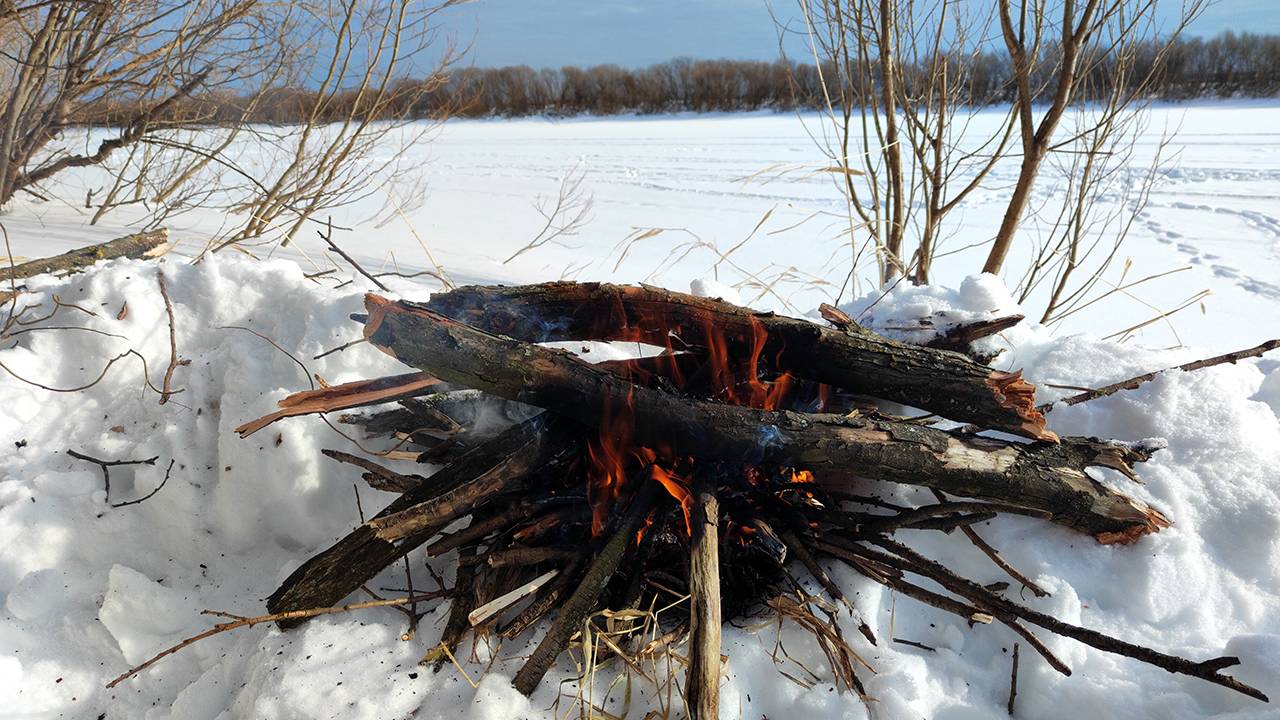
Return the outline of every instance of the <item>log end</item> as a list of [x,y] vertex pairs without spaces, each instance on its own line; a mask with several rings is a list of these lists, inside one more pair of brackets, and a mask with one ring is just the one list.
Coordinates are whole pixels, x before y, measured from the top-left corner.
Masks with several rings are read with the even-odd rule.
[[986,380],[986,385],[992,392],[1001,407],[1013,412],[1019,421],[1015,426],[1007,428],[1033,439],[1057,443],[1059,438],[1056,434],[1046,429],[1044,414],[1035,406],[1035,386],[1023,379],[1021,370],[1010,372],[993,370]]
[[1155,533],[1172,525],[1171,521],[1164,515],[1158,511],[1137,501],[1131,501],[1133,510],[1137,516],[1132,524],[1120,530],[1096,533],[1095,537],[1100,543],[1105,545],[1118,544],[1122,545],[1133,544],[1146,535]]

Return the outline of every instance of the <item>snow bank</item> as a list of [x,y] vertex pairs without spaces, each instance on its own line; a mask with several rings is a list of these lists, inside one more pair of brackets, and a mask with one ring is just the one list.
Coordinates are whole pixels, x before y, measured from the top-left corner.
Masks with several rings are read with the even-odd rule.
[[[204,607],[251,615],[288,572],[358,523],[351,472],[320,456],[320,447],[351,448],[316,418],[291,419],[241,441],[230,428],[268,411],[284,394],[307,386],[308,376],[294,361],[238,325],[267,335],[330,383],[400,371],[395,362],[364,345],[311,361],[311,357],[358,335],[347,314],[360,308],[360,292],[324,290],[290,263],[217,258],[198,264],[114,262],[68,280],[37,283],[46,308],[53,293],[85,310],[63,309],[56,320],[124,337],[73,330],[41,330],[13,338],[0,349],[0,362],[21,376],[60,389],[92,382],[108,359],[132,347],[148,360],[127,356],[83,393],[55,393],[0,376],[0,442],[14,449],[0,456],[0,708],[19,717],[250,718],[551,717],[557,688],[551,677],[531,700],[508,686],[528,643],[506,643],[477,689],[451,668],[435,674],[415,662],[440,637],[444,607],[425,618],[415,639],[402,642],[403,616],[385,609],[319,619],[288,633],[260,626],[200,643],[109,691],[107,680],[168,644],[209,625]],[[1172,374],[1126,394],[1052,412],[1050,426],[1059,433],[1168,439],[1170,446],[1142,470],[1146,486],[1125,488],[1173,515],[1174,527],[1133,547],[1106,547],[1039,521],[1001,518],[979,528],[1014,564],[1054,592],[1048,599],[1025,601],[1065,619],[1196,658],[1237,654],[1241,678],[1280,698],[1280,503],[1274,469],[1280,465],[1277,376],[1247,362],[1191,374]],[[875,717],[981,718],[1003,716],[1013,635],[1001,627],[973,627],[831,566],[881,639],[897,636],[938,648],[931,654],[899,644],[857,645],[878,673],[868,680]],[[1020,717],[1176,718],[1275,716],[1272,709],[1221,689],[1060,640],[1047,641],[1076,671],[1063,679],[1023,647],[1018,704]],[[814,643],[788,626],[782,633],[788,652],[820,677],[810,690],[784,679],[772,659],[776,629],[726,631],[727,675],[722,706],[726,717],[868,717],[859,699],[836,692]],[[995,341],[1009,348],[998,361],[1006,370],[1023,366],[1034,381],[1091,386],[1201,354],[1150,351],[1048,332],[1026,322]],[[1013,301],[994,278],[978,276],[957,289],[907,288],[857,301],[848,310],[885,332],[916,333],[920,316],[957,322],[1014,310]],[[920,533],[911,542],[985,583],[1004,578],[979,552],[947,535]],[[173,401],[162,407],[144,382],[158,383],[169,358],[167,320],[155,276],[164,271],[175,307],[178,353],[192,362],[175,373]],[[161,458],[155,465],[113,470],[110,502],[137,499],[159,486],[170,458],[176,461],[168,484],[144,504],[110,507],[98,468],[65,455],[68,448],[105,458]],[[630,715],[638,718],[656,704],[648,687],[636,685]],[[389,495],[357,487],[366,514],[389,502]],[[473,678],[484,673],[489,651],[480,647],[481,663],[465,664]],[[909,488],[883,488],[907,501],[928,500]],[[401,574],[390,571],[371,586],[399,586]],[[799,677],[806,671],[786,660],[782,669]],[[707,283],[702,291],[722,295],[728,289]],[[621,710],[621,690],[607,709]]]

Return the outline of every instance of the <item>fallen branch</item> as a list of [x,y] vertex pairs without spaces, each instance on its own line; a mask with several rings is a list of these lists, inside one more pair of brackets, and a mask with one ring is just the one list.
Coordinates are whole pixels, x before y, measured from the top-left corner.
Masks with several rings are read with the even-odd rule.
[[1239,664],[1239,659],[1234,657],[1220,657],[1198,662],[1167,654],[1109,636],[1099,632],[1064,622],[1006,599],[969,580],[962,578],[941,565],[890,539],[881,537],[870,540],[907,561],[910,570],[936,581],[946,589],[989,609],[999,617],[1012,617],[1024,620],[1059,635],[1071,638],[1097,649],[1135,659],[1173,673],[1189,675],[1227,688],[1265,702],[1269,701],[1267,696],[1259,690],[1221,673],[1223,669]]
[[138,233],[98,244],[76,249],[57,256],[39,259],[0,269],[0,280],[20,279],[47,273],[63,273],[76,271],[89,266],[100,260],[106,260],[124,257],[131,258],[152,257],[163,253],[169,230],[161,228],[155,230]]
[[1272,339],[1252,348],[1241,350],[1191,362],[1171,368],[1151,372],[1099,388],[1085,391],[1073,396],[1039,406],[1038,410],[1043,413],[1051,411],[1055,405],[1060,404],[1068,406],[1076,405],[1099,398],[1108,396],[1123,390],[1132,390],[1154,379],[1161,374],[1173,370],[1189,372],[1225,363],[1233,364],[1240,360],[1259,356],[1280,347],[1280,339]]
[[132,668],[113,679],[105,687],[110,689],[127,679],[140,673],[160,660],[200,641],[225,632],[269,622],[294,621],[324,615],[341,613],[370,608],[400,606],[448,596],[451,590],[441,590],[433,592],[399,598],[374,600],[341,606],[307,609],[249,617],[237,616],[222,612],[205,610],[201,614],[235,618],[232,622],[220,623],[206,631],[183,640],[177,644],[166,649],[139,665]]
[[90,462],[98,465],[102,471],[107,502],[110,503],[110,492],[111,488],[109,467],[146,464],[154,466],[159,456],[155,456],[144,460],[104,460],[68,449],[67,454],[77,459]]
[[[158,493],[166,484],[170,476],[173,467],[176,461],[175,459],[171,459],[161,483],[148,494],[135,500],[128,501],[112,504],[112,507],[116,508],[139,504],[149,499]],[[105,474],[107,468],[103,468]]]

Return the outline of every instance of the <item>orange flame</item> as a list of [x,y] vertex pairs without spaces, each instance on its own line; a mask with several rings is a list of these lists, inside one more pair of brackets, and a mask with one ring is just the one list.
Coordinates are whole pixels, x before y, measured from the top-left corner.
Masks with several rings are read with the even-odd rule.
[[672,497],[679,501],[684,517],[687,532],[691,533],[692,524],[691,515],[693,508],[693,497],[683,479],[668,472],[657,465],[651,465],[651,477],[662,485]]
[[[592,532],[595,537],[603,531],[611,510],[627,480],[629,469],[648,466],[650,479],[657,481],[681,505],[687,530],[691,530],[692,495],[686,479],[654,463],[659,454],[652,449],[634,445],[633,399],[630,391],[623,401],[610,400],[602,415],[598,436],[588,442],[589,465],[587,494],[592,510]],[[701,338],[707,363],[697,374],[700,382],[707,381],[710,396],[722,402],[767,410],[782,408],[795,386],[795,377],[787,371],[778,372],[782,353],[780,348],[772,366],[776,376],[770,381],[762,380],[762,357],[768,341],[768,332],[758,318],[750,316],[749,331],[731,338],[707,316],[701,322]],[[607,335],[615,340],[640,342],[662,348],[661,354],[649,364],[678,388],[685,388],[690,379],[682,371],[677,356],[687,348],[680,340],[684,326],[667,324],[663,317],[631,319],[620,305],[602,321],[610,323]],[[648,380],[642,365],[633,365],[627,371],[634,382]],[[671,468],[677,467],[677,462],[669,448],[661,448],[664,464]],[[792,473],[792,482],[813,482],[812,474],[806,471]],[[756,484],[764,480],[758,469],[748,468],[747,480]],[[733,358],[730,348],[748,346],[750,352]],[[819,386],[819,407],[825,405],[829,389]],[[636,535],[637,543],[644,533],[643,529]]]

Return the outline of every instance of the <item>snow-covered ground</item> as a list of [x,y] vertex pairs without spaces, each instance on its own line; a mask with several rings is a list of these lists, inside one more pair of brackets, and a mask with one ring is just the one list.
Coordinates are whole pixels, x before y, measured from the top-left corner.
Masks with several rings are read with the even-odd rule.
[[[159,264],[117,261],[63,281],[41,279],[27,301],[76,303],[43,324],[102,331],[44,329],[15,336],[0,344],[0,362],[12,373],[55,389],[91,383],[108,361],[131,347],[147,359],[126,355],[89,390],[61,394],[0,374],[0,477],[0,717],[272,718],[539,717],[572,713],[550,677],[530,701],[508,686],[528,643],[505,643],[477,690],[451,668],[435,675],[415,662],[439,638],[444,612],[428,615],[414,640],[401,641],[402,615],[385,609],[319,619],[292,633],[255,627],[201,643],[111,690],[102,687],[111,677],[209,623],[204,607],[249,615],[294,567],[358,523],[350,472],[320,456],[319,448],[350,445],[314,418],[292,419],[243,441],[230,430],[310,381],[292,360],[239,325],[269,336],[330,383],[400,371],[395,362],[364,345],[312,361],[311,356],[357,336],[347,314],[360,308],[361,282],[336,291],[304,279],[321,249],[310,237],[266,263],[226,255],[192,266],[181,256],[216,219],[189,215],[175,231],[179,251]],[[643,242],[619,264],[619,243],[636,228],[684,228],[725,249],[745,238],[768,210],[777,209],[735,258],[744,271],[788,266],[838,284],[847,266],[831,227],[797,223],[817,211],[841,209],[829,178],[804,173],[770,181],[754,174],[767,168],[821,163],[803,124],[791,115],[451,122],[432,146],[415,149],[428,164],[429,191],[406,218],[335,237],[371,268],[393,256],[404,269],[426,264],[411,226],[457,279],[518,282],[559,278],[649,280],[681,289],[712,274],[713,255],[701,251],[651,277],[680,235],[673,230]],[[1045,523],[1006,517],[982,526],[983,535],[1053,594],[1028,603],[1077,623],[1193,658],[1238,654],[1244,663],[1230,671],[1280,700],[1280,363],[1271,358],[1160,378],[1136,391],[1051,413],[1049,426],[1058,433],[1170,441],[1140,472],[1147,485],[1124,487],[1172,516],[1175,526],[1130,547],[1105,547]],[[1025,367],[1032,382],[1093,386],[1280,334],[1280,103],[1221,103],[1159,109],[1152,126],[1179,124],[1179,160],[1156,189],[1127,249],[1139,276],[1189,263],[1193,268],[1135,292],[1147,304],[1116,296],[1052,330],[1027,323],[1005,334],[1001,368]],[[832,566],[879,636],[911,639],[938,648],[931,654],[902,645],[858,646],[877,673],[868,680],[873,717],[959,720],[1003,716],[1013,636],[1002,627],[972,627]],[[1055,639],[1047,642],[1076,672],[1064,679],[1023,647],[1017,716],[1021,718],[1276,718],[1280,711],[1207,684]],[[808,637],[786,630],[786,649],[823,680],[807,690],[784,678],[773,664],[774,630],[727,630],[724,717],[866,717],[859,698],[835,692],[823,660]],[[900,287],[876,304],[870,320],[883,327],[941,310],[980,312],[1011,308],[1012,300],[993,277],[966,279],[980,256],[962,253],[942,261],[935,287]],[[2,218],[18,255],[39,256],[119,234],[128,216],[91,228],[76,207],[24,200]],[[561,176],[577,164],[595,198],[594,220],[564,247],[549,246],[503,264],[539,227],[533,197],[555,192]],[[984,583],[1004,579],[978,551],[948,536],[921,534],[912,542]],[[156,272],[165,272],[176,320],[178,353],[192,361],[175,372],[173,401],[161,407],[145,381],[159,384],[171,350]],[[159,458],[155,466],[113,468],[110,502],[138,499],[158,486],[171,459],[176,461],[167,485],[141,505],[109,506],[98,467],[66,456],[68,448],[104,458]],[[1148,328],[1126,345],[1098,340],[1204,288],[1214,290],[1204,306]],[[966,211],[955,248],[992,232],[1003,191],[998,183]],[[804,312],[826,298],[820,288],[794,286],[791,307]],[[649,689],[636,684],[629,717],[640,717],[655,704]],[[63,180],[69,197],[99,183],[91,172]],[[367,513],[391,498],[367,488],[358,490]],[[491,648],[464,666],[474,679],[485,673]],[[396,292],[419,297],[430,288],[392,279]],[[334,221],[355,224],[377,209],[363,206]],[[400,586],[402,575],[390,571],[372,586]],[[865,308],[880,296],[864,287],[854,307]],[[736,283],[744,276],[722,266],[720,281]],[[767,296],[752,304],[781,310],[781,299]],[[927,499],[899,487],[904,502]]]

